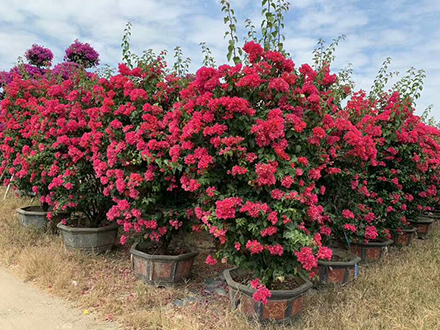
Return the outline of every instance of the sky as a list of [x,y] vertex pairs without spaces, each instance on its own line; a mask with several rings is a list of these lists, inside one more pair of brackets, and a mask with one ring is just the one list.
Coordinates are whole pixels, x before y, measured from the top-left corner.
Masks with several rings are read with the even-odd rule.
[[[150,48],[158,52],[164,49],[169,51],[168,63],[172,64],[174,47],[181,46],[185,57],[190,57],[192,61],[190,69],[194,71],[202,65],[203,56],[199,44],[203,41],[210,48],[218,64],[226,63],[227,41],[223,38],[227,27],[223,22],[220,0],[16,0],[0,0],[0,70],[9,70],[33,43],[50,48],[55,56],[55,64],[63,60],[65,50],[75,39],[90,43],[100,54],[101,63],[116,67],[121,60],[121,41],[126,22],[132,22],[131,51],[138,54]],[[391,57],[390,71],[399,71],[401,76],[411,67],[427,71],[422,96],[417,102],[417,113],[421,114],[426,107],[433,105],[431,114],[440,122],[440,0],[291,0],[290,10],[285,17],[285,47],[297,66],[312,62],[312,52],[320,38],[329,43],[340,35],[347,36],[336,49],[336,57],[331,70],[336,72],[351,63],[356,89],[369,90],[381,65],[387,57]],[[246,36],[245,19],[250,17],[257,28],[261,21],[261,0],[230,0],[231,7],[235,10],[238,20],[238,33],[241,41]]]

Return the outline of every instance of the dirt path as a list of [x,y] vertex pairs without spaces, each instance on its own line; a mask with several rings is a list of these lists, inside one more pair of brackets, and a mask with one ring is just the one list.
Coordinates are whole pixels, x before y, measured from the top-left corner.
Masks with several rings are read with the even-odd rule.
[[51,330],[62,329],[85,330],[121,330],[116,324],[95,321],[93,315],[85,315],[79,310],[73,307],[67,302],[39,291],[16,278],[0,266],[0,330]]

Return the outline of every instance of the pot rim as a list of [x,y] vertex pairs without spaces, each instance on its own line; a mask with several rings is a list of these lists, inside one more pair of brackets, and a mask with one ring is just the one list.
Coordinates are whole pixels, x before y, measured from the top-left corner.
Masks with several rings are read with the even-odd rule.
[[350,243],[351,245],[364,246],[382,247],[391,245],[394,241],[390,239],[384,238],[380,238],[380,241],[372,241],[368,243],[360,242],[352,242]]
[[[46,216],[47,214],[51,212],[51,210],[47,211],[42,211],[40,206],[36,205],[31,205],[29,206],[21,207],[16,209],[16,212],[20,214],[27,215],[35,215]],[[30,210],[33,208],[37,208],[40,210],[34,210],[36,211]],[[69,213],[61,213],[58,215],[62,214],[66,214],[67,215]]]
[[[305,283],[292,290],[270,290],[271,294],[271,297],[267,297],[269,301],[273,300],[290,299],[294,298],[303,294],[310,289],[314,285],[310,281],[305,278],[301,276],[297,277],[301,278]],[[252,297],[252,295],[258,290],[250,288],[243,284],[237,282],[232,279],[231,272],[235,270],[239,269],[239,267],[235,267],[228,269],[224,269],[223,274],[227,283],[230,287],[239,291],[247,295]]]
[[94,232],[92,233],[100,232],[111,231],[119,228],[119,225],[116,223],[110,224],[104,227],[92,228],[81,228],[66,226],[61,223],[63,222],[59,222],[56,227],[63,231],[69,232],[82,233],[87,233]]
[[417,231],[417,228],[415,227],[411,227],[409,228],[403,228],[401,232],[400,233],[398,232],[394,233],[397,235],[402,235],[406,233],[413,233]]
[[430,224],[434,222],[435,220],[435,219],[425,216],[419,216],[414,220],[410,220],[408,221],[412,224]]
[[[31,205],[31,206],[27,206],[18,208],[16,210],[17,213],[25,215],[35,215],[46,216],[48,212],[42,211],[39,205]],[[36,211],[31,210],[31,208],[40,208],[40,210],[34,210]]]
[[318,260],[318,266],[342,267],[353,266],[354,266],[361,261],[361,258],[347,250],[336,248],[332,248],[330,249],[334,252],[332,253],[338,252],[342,252],[345,256],[349,256],[351,259],[348,261],[331,261]]
[[130,249],[130,253],[135,256],[137,256],[144,259],[150,260],[161,261],[159,260],[168,261],[179,261],[194,258],[200,253],[197,251],[193,251],[183,254],[175,256],[169,255],[153,255],[137,250],[137,247],[138,243],[134,243]]

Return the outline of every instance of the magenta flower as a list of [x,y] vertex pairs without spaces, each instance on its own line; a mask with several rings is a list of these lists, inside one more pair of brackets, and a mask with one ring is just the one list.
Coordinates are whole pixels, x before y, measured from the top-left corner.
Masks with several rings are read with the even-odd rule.
[[53,76],[59,76],[66,80],[70,78],[74,73],[78,71],[79,66],[77,63],[71,62],[62,62],[64,63],[60,63],[53,67],[52,72]]
[[99,54],[87,43],[82,43],[76,40],[66,49],[64,60],[67,61],[76,63],[86,68],[90,68],[99,65]]
[[34,43],[30,49],[26,51],[25,56],[26,58],[29,62],[29,64],[36,66],[39,68],[44,67],[49,67],[51,66],[51,62],[53,58],[53,54],[51,50],[47,48],[40,46]]

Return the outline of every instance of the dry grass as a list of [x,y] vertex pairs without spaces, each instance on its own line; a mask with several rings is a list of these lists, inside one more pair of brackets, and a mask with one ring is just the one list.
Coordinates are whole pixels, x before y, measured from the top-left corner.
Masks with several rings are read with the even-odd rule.
[[440,329],[440,229],[436,228],[427,241],[418,241],[411,247],[400,251],[394,250],[378,265],[361,268],[359,280],[342,288],[332,287],[311,294],[305,311],[301,318],[290,324],[279,325],[275,324],[259,325],[230,310],[225,299],[207,297],[198,303],[179,308],[170,302],[200,289],[200,282],[205,278],[214,276],[222,267],[214,271],[203,264],[204,258],[212,247],[208,242],[199,244],[202,253],[196,261],[194,280],[176,288],[159,289],[150,287],[136,280],[131,270],[128,250],[120,248],[105,255],[91,257],[64,249],[60,238],[49,233],[42,234],[20,226],[14,211],[17,207],[29,205],[29,200],[16,198],[11,195],[6,201],[0,201],[0,263],[13,269],[18,275],[55,294],[74,302],[78,307],[89,310],[102,319],[119,321],[126,329],[158,329],[169,330],[176,329],[205,330],[212,329],[233,330],[268,329],[272,330],[327,329],[337,330],[350,329]]

